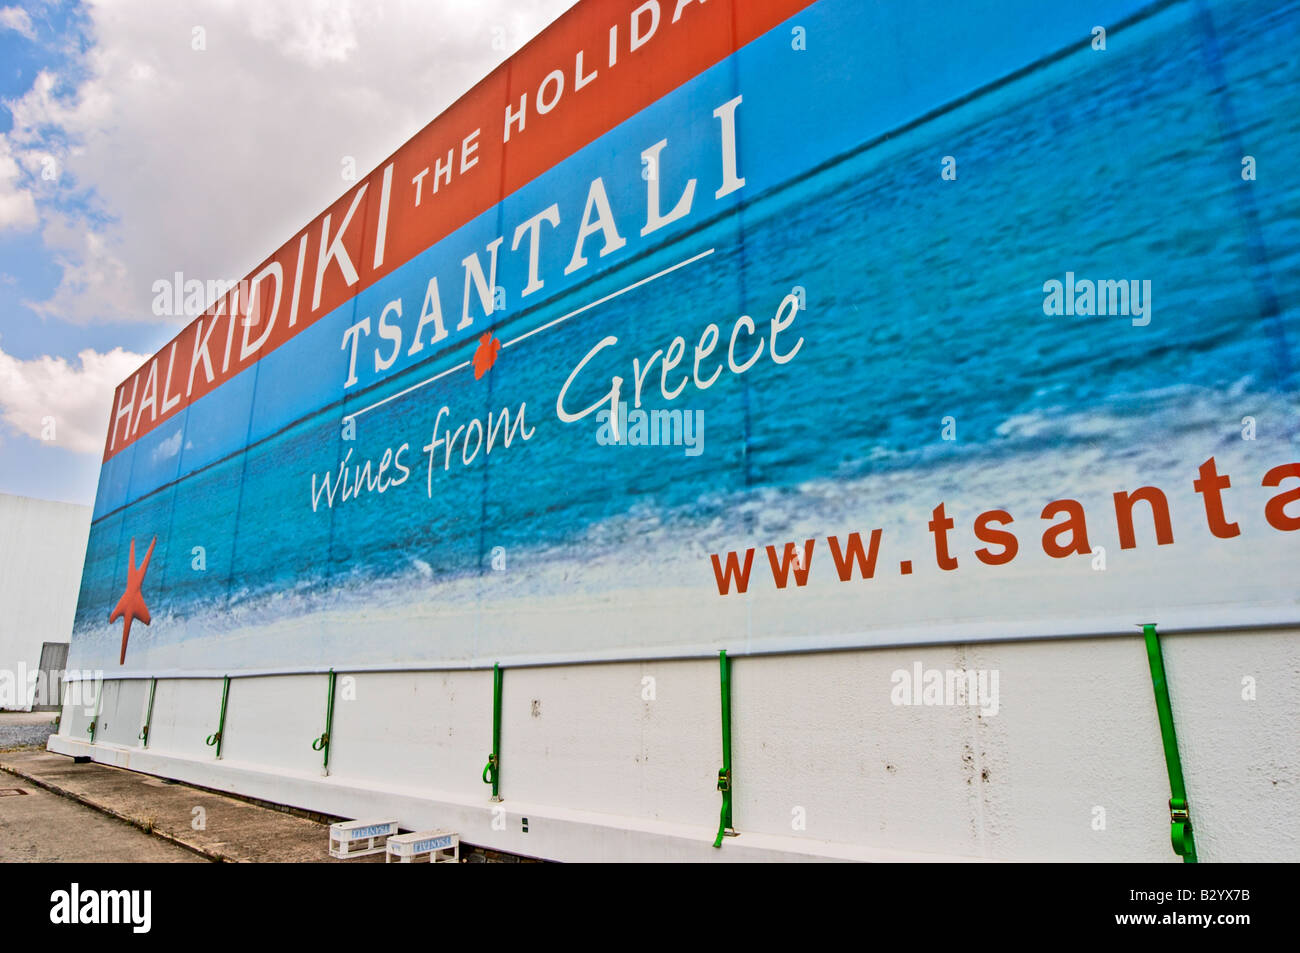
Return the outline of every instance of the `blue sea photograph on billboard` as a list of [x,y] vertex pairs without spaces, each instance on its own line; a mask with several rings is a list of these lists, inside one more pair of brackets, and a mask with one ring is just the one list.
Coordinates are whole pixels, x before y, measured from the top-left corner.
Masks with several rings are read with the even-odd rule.
[[[600,10],[580,4],[565,31],[593,20],[586,60],[521,93],[488,84],[470,93],[475,114],[446,113],[210,308],[116,391],[75,624],[71,667],[135,674],[443,668],[1062,636],[1132,634],[1143,621],[1182,628],[1299,622],[1300,492],[1296,345],[1300,332],[1300,2],[895,3],[756,3],[732,48],[713,53],[690,22],[722,4],[666,5],[652,41],[626,24],[606,50]],[[591,115],[582,81],[622,83]]]

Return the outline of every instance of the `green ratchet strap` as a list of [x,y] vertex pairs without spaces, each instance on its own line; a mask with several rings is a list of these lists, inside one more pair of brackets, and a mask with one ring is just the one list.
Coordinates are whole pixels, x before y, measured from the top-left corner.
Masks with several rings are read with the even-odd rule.
[[152,678],[151,683],[147,709],[145,723],[139,735],[143,747],[148,748],[149,733],[154,706],[157,678]]
[[723,768],[718,772],[717,788],[722,794],[722,802],[718,832],[713,847],[721,848],[724,836],[735,836],[732,817],[732,796],[731,731],[730,661],[725,650],[721,650],[720,658]]
[[91,721],[87,729],[90,736],[90,741],[92,745],[95,743],[98,723],[102,709],[102,698],[104,687],[103,681],[101,679],[96,700],[96,708],[94,717]]
[[207,746],[215,746],[216,750],[215,755],[216,759],[220,759],[222,755],[224,725],[225,721],[230,683],[230,676],[224,677],[222,698],[218,729],[214,734],[208,736],[206,742]]
[[1197,858],[1184,779],[1175,731],[1159,636],[1155,624],[1143,624],[1143,629],[1157,708],[1171,792],[1169,803],[1171,827],[1171,842],[1174,853],[1182,857],[1185,863],[1197,863]]
[[323,752],[323,761],[322,774],[327,777],[329,769],[330,741],[334,708],[336,677],[336,673],[331,669],[328,674],[327,704],[324,733],[312,742],[312,750]]
[[492,748],[482,775],[483,782],[492,785],[492,798],[499,801],[501,716],[503,673],[498,662],[494,667],[493,734]]

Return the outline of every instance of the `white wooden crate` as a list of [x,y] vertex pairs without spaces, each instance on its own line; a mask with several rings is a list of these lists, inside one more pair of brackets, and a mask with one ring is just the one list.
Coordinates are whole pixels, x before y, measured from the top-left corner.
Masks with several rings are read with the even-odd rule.
[[329,853],[332,857],[344,859],[374,854],[384,852],[389,838],[399,831],[397,820],[355,820],[335,823],[330,826],[330,840]]
[[402,863],[428,862],[433,863],[459,863],[459,838],[457,833],[436,829],[392,836],[387,841],[386,856],[385,863],[395,862]]

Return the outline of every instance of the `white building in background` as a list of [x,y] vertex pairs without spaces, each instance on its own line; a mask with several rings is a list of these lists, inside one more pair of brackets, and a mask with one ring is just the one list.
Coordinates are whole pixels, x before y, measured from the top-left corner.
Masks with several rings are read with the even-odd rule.
[[0,494],[0,709],[31,710],[34,705],[57,707],[59,692],[43,687],[37,674],[44,664],[62,671],[75,612],[91,517],[91,507]]

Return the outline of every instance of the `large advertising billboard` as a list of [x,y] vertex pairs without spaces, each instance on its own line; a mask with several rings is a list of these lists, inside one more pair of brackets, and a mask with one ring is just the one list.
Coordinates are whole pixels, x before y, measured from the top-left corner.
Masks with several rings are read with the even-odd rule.
[[1295,343],[1300,332],[1300,4],[1255,2],[863,2],[859,0],[584,0],[498,69],[236,284],[116,390],[69,663],[125,675],[469,666],[1130,632],[1142,621],[1177,629],[1299,622],[1300,486]]

